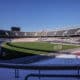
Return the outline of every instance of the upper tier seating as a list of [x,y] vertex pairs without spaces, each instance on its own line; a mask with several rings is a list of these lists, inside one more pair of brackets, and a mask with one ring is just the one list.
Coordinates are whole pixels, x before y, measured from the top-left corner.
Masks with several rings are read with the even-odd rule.
[[28,37],[26,38],[31,37],[59,37],[70,36],[68,37],[73,36],[79,36],[80,34],[80,28],[76,28],[76,29],[63,30],[57,31],[49,31],[35,32],[25,32],[15,31],[1,30],[0,31],[0,39],[1,37],[4,38],[23,38],[24,36],[24,38]]
[[66,35],[69,36],[76,35],[76,32],[80,29],[78,28],[76,29],[71,29],[67,31]]

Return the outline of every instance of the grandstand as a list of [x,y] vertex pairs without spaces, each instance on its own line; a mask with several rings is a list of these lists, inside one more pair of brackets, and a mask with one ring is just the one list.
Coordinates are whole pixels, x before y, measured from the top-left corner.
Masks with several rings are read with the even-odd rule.
[[70,42],[74,43],[78,43],[79,45],[80,41],[80,28],[77,28],[73,29],[66,30],[52,31],[48,31],[34,32],[28,32],[14,31],[4,30],[0,30],[0,40],[3,38],[7,38],[9,40],[10,38],[10,41],[17,41],[18,42],[19,41],[20,43],[20,39],[22,41],[28,42],[26,41],[53,41],[57,40],[59,42],[67,42],[72,43]]
[[4,30],[0,30],[0,37],[8,38],[7,37],[13,38],[14,36],[14,38],[17,37],[44,37],[42,36],[47,37],[67,37],[65,36],[69,37],[67,36],[71,37],[74,36],[72,37],[76,36],[80,36],[80,28],[76,28],[76,29],[62,30],[56,31],[48,31],[34,32],[28,32],[14,31]]
[[[42,36],[46,36],[44,37],[49,36],[54,36],[52,37],[58,36],[58,37],[62,36],[66,37],[64,36],[69,36],[76,35],[74,36],[80,35],[80,28],[76,28],[76,29],[62,30],[56,31],[48,31],[34,32],[28,32],[14,31],[4,30],[0,30],[0,35],[1,37],[6,36],[4,37],[10,36],[11,38],[14,34],[15,38],[17,36],[19,36],[19,33],[21,37],[27,36],[25,37],[29,36],[27,37],[34,36],[32,37],[37,36],[35,37]],[[13,34],[13,35],[12,36],[12,34]]]

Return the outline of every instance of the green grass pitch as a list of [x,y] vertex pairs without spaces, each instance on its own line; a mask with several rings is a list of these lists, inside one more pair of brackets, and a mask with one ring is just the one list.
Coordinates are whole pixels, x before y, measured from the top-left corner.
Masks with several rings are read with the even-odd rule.
[[71,49],[76,48],[80,47],[80,46],[70,45],[57,44],[53,44],[46,42],[11,42],[13,43],[8,43],[7,45],[6,43],[2,46],[8,49],[22,52],[26,53],[35,54],[43,54],[52,52],[57,51]]
[[52,44],[48,42],[12,42],[8,43],[3,43],[2,47],[3,47],[4,50],[3,50],[5,53],[5,55],[0,56],[1,59],[11,59],[23,57],[28,56],[38,55],[41,54],[54,53],[55,51],[59,52],[58,51],[70,49],[79,48],[80,46],[72,45],[57,44]]

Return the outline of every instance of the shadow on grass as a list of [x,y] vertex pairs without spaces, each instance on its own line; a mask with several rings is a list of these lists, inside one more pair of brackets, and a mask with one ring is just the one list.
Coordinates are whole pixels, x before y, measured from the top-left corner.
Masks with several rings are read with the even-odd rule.
[[34,56],[36,54],[22,52],[20,51],[12,50],[2,47],[2,54],[5,53],[5,55],[0,55],[0,59],[11,59],[23,57],[28,56]]
[[15,63],[19,64],[20,63],[27,64],[35,62],[37,62],[50,59],[56,57],[54,56],[50,56],[42,55],[32,54],[28,53],[26,54],[19,51],[11,50],[4,48],[2,48],[3,50],[6,54],[5,56],[0,56],[0,60],[3,60],[5,62],[7,60],[6,64],[7,63]]

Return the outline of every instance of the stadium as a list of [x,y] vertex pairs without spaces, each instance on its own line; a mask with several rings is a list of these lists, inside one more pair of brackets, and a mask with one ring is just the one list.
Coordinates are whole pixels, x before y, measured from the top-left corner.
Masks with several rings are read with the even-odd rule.
[[[39,79],[40,80],[40,78],[41,77],[65,77],[70,78],[67,80],[74,80],[74,77],[80,78],[79,71],[80,65],[79,67],[80,50],[80,28],[77,28],[65,30],[60,30],[54,31],[56,30],[50,31],[32,32],[22,32],[20,28],[18,27],[12,27],[11,30],[0,30],[0,67],[7,68],[11,69],[9,68],[15,69],[15,78],[19,78],[19,79],[20,80],[24,80],[22,79],[20,79],[19,77],[19,73],[18,69],[24,69],[39,70],[39,74],[36,75],[35,73],[33,74],[27,75],[24,79],[25,80],[28,80],[29,77],[39,77]],[[55,71],[53,75],[44,74],[40,74],[40,70],[60,70],[58,69],[63,70],[75,70],[79,72],[74,75],[73,75],[71,71],[71,74],[66,74],[64,76],[64,72],[61,71],[62,74],[63,72],[63,75],[55,75]],[[61,79],[59,78],[60,79],[55,79],[57,80]],[[66,78],[62,79],[64,80]],[[44,80],[45,79],[41,79],[42,80]],[[53,67],[52,65],[53,63]]]
[[[1,52],[1,56],[5,58],[6,58],[6,55],[9,59],[8,55],[12,55],[12,57],[16,57],[15,56],[15,55],[13,56],[13,54],[8,54],[12,52],[7,52],[9,51],[16,52],[16,50],[18,54],[18,52],[21,53],[21,57],[22,55],[24,56],[33,54],[42,55],[53,55],[57,56],[53,53],[56,53],[57,55],[57,51],[59,53],[63,52],[61,53],[64,54],[62,53],[66,54],[68,53],[73,54],[73,53],[79,56],[80,52],[79,54],[80,44],[80,28],[71,29],[67,30],[53,31],[49,31],[33,32],[22,32],[21,33],[20,28],[16,27],[12,27],[11,30],[12,31],[4,30],[0,30],[0,41],[5,43],[2,45],[2,49],[3,49],[5,50]],[[75,48],[75,52],[74,50]],[[5,52],[5,56],[4,54]]]

